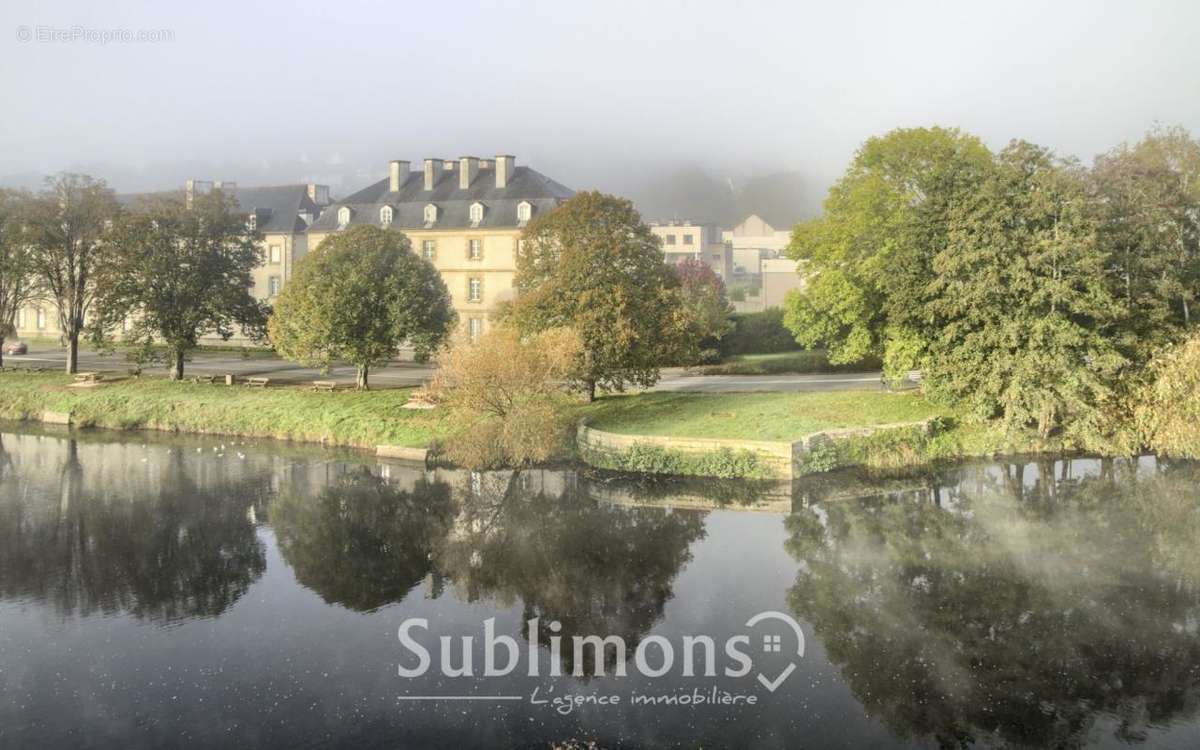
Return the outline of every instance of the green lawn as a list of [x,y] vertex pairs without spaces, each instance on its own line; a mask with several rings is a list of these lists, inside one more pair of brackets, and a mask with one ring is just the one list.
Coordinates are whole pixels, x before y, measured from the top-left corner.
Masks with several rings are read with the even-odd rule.
[[753,354],[733,356],[718,364],[695,368],[700,374],[711,375],[744,375],[799,374],[841,372],[866,372],[878,370],[881,364],[874,360],[848,365],[831,365],[823,350],[772,353],[768,354]]
[[69,388],[70,376],[8,371],[0,373],[0,418],[21,419],[47,411],[72,412],[75,424],[120,429],[152,428],[188,432],[264,437],[370,448],[382,444],[424,447],[442,435],[443,426],[436,412],[401,409],[412,389],[324,393],[289,387],[253,389],[242,386],[205,385],[146,378],[122,380],[90,389]]
[[868,391],[809,393],[656,393],[605,397],[583,408],[583,413],[592,418],[591,425],[599,429],[626,434],[789,441],[820,430],[915,421],[944,413],[917,394],[899,394]]

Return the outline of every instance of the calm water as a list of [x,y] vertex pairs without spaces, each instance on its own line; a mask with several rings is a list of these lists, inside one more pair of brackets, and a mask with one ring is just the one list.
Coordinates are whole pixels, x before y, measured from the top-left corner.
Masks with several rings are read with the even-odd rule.
[[[1200,465],[1154,460],[977,464],[914,480],[825,477],[786,488],[710,482],[630,484],[563,471],[481,474],[434,471],[271,445],[8,431],[0,435],[0,747],[480,747],[513,746],[895,747],[1200,746]],[[518,660],[508,675],[485,677],[485,620],[511,640]],[[400,676],[422,664],[397,633],[409,618],[425,619],[408,634],[432,659],[423,677]],[[616,650],[572,652],[574,637],[623,638],[626,660]],[[474,676],[443,676],[439,660],[461,669],[469,651]],[[654,672],[671,651],[673,667],[655,678],[638,669],[637,652]],[[706,677],[706,644],[684,636],[711,638],[716,671]],[[495,667],[504,667],[510,654],[500,646]],[[748,625],[759,612],[782,613]],[[799,623],[801,640],[781,616]],[[583,705],[553,701],[581,695]]]

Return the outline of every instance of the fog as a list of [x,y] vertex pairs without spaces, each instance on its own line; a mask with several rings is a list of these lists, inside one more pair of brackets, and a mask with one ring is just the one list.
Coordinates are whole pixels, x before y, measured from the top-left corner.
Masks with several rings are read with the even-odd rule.
[[[741,196],[749,185],[810,215],[862,140],[896,127],[936,124],[966,128],[995,148],[1018,136],[1085,159],[1140,135],[1156,122],[1200,131],[1200,2],[823,2],[446,2],[125,2],[4,0],[0,16],[0,184],[37,185],[44,174],[66,169],[96,174],[121,191],[174,188],[187,178],[234,180],[244,185],[320,180],[341,195],[385,176],[387,159],[508,154],[576,189],[598,188],[634,197],[644,212],[723,221],[746,206],[722,204],[721,192]],[[97,30],[167,30],[168,39],[141,42],[95,39]],[[93,33],[90,39],[47,40],[45,28]]]

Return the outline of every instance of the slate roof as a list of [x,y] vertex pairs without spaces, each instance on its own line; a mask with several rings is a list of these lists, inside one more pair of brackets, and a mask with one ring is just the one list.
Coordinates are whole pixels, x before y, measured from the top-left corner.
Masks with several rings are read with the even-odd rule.
[[431,203],[438,207],[438,219],[432,229],[472,228],[469,213],[470,206],[477,201],[484,205],[484,216],[477,228],[501,227],[514,228],[518,226],[517,207],[524,200],[533,206],[533,216],[549,211],[574,194],[572,190],[528,167],[516,166],[505,188],[496,189],[494,168],[480,169],[470,187],[464,190],[459,187],[459,169],[443,172],[431,191],[424,190],[424,171],[417,165],[397,192],[389,191],[390,181],[386,177],[327,207],[320,218],[308,229],[313,232],[329,232],[338,230],[338,213],[343,206],[351,208],[350,225],[363,224],[380,225],[380,211],[385,204],[393,209],[392,228],[425,229],[424,208]]
[[[223,188],[227,191],[232,191],[240,209],[248,214],[253,210],[257,215],[257,230],[263,233],[300,233],[306,230],[305,222],[299,218],[299,212],[306,211],[317,217],[322,209],[309,198],[306,184],[276,186]],[[143,200],[170,195],[183,196],[183,190],[149,193],[117,194],[117,201],[130,208]]]

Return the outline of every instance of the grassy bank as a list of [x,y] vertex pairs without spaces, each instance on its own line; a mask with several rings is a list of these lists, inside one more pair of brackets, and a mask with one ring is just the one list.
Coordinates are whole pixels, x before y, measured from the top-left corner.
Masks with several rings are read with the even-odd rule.
[[[125,430],[142,429],[269,438],[373,449],[382,444],[423,448],[448,437],[444,410],[403,410],[412,389],[319,393],[296,387],[252,389],[241,386],[206,385],[147,378],[116,381],[93,388],[72,388],[70,377],[59,373],[0,372],[0,419],[40,419],[43,412],[70,412],[76,425]],[[943,428],[930,435],[902,432],[849,442],[833,452],[815,456],[811,469],[818,472],[855,463],[880,468],[912,467],[938,460],[1009,453],[1052,452],[1068,447],[1054,442],[1042,444],[1022,436],[1008,436],[987,425],[964,425],[916,393],[900,394],[856,391],[807,393],[657,393],[611,396],[578,407],[578,417],[588,417],[597,429],[624,434],[744,440],[791,441],[814,432],[943,418]],[[755,475],[742,456],[737,454],[687,459],[693,473],[718,471],[717,475]],[[647,465],[675,466],[672,455],[634,456]]]
[[70,412],[77,425],[121,429],[151,429],[272,438],[371,448],[381,444],[424,447],[441,435],[442,426],[435,412],[401,409],[412,389],[353,392],[321,393],[295,388],[252,389],[240,386],[205,385],[144,378],[118,381],[87,389],[69,387],[72,379],[65,375],[10,371],[0,373],[0,419],[36,419],[43,411]]
[[845,391],[839,392],[783,393],[657,393],[604,397],[583,410],[597,429],[625,434],[780,441],[793,441],[805,435],[824,430],[918,421],[944,414],[918,394],[898,394],[868,391]]
[[870,360],[848,365],[834,365],[829,363],[826,353],[820,349],[812,351],[796,351],[765,354],[749,354],[733,356],[718,364],[693,368],[693,372],[705,375],[753,375],[837,373],[878,371],[882,365],[879,361]]

